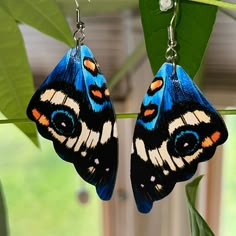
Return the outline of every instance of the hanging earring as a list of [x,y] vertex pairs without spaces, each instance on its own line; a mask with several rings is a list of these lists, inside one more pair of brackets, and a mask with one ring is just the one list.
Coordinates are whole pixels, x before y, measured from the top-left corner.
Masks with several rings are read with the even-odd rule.
[[174,7],[174,15],[168,28],[168,35],[169,41],[166,56],[167,62],[162,65],[148,89],[144,97],[136,123],[133,138],[131,161],[131,182],[136,203],[138,210],[142,213],[148,213],[151,209],[154,201],[162,199],[170,193],[177,182],[184,181],[190,179],[195,173],[199,162],[208,161],[214,154],[217,146],[222,144],[226,141],[228,134],[224,121],[181,66],[176,65],[177,56],[173,25],[176,15],[176,1]]
[[83,42],[85,38],[84,31],[85,27],[84,23],[80,20],[80,11],[78,3],[75,1],[77,6],[76,10],[77,18],[77,29],[74,34],[74,38],[76,42],[76,47],[69,50],[41,85],[32,97],[27,109],[27,114],[30,119],[36,122],[39,133],[44,137],[52,141],[56,152],[64,160],[73,163],[77,171],[82,178],[89,183],[96,186],[97,193],[102,200],[109,200],[112,195],[115,183],[118,161],[118,150],[117,127],[115,119],[115,115],[106,82],[98,64],[89,48]]

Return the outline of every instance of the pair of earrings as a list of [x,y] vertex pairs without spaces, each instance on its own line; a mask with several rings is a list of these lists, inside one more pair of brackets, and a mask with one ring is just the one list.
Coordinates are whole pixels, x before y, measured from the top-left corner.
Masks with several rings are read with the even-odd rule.
[[[151,209],[154,201],[161,199],[170,193],[177,182],[183,181],[192,177],[196,171],[199,162],[206,161],[212,157],[217,146],[225,142],[228,135],[224,122],[213,106],[207,100],[181,66],[175,64],[177,54],[175,48],[174,31],[172,25],[175,16],[174,14],[169,27],[169,43],[166,55],[168,62],[164,63],[155,76],[144,97],[134,131],[131,158],[131,181],[134,195],[138,210],[143,213],[148,213]],[[77,30],[74,34],[76,44],[75,48],[70,49],[34,94],[27,108],[27,116],[36,123],[39,133],[44,137],[52,141],[56,152],[63,160],[73,163],[80,176],[89,183],[95,186],[97,193],[102,200],[109,200],[112,195],[115,183],[118,163],[118,143],[117,128],[114,111],[105,79],[101,72],[100,68],[89,48],[83,42],[85,37],[84,33],[85,25],[80,19],[79,7],[77,3]]]

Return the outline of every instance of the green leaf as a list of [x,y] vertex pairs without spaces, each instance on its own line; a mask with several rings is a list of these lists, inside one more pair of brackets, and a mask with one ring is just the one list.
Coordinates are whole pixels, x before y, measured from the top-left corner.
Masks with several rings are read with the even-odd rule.
[[62,12],[58,6],[58,4],[53,0],[42,0],[38,1],[34,0],[23,0],[19,1],[13,0],[2,0],[5,8],[7,8],[9,12],[13,17],[17,21],[27,24],[52,37],[67,44],[72,47],[74,45],[74,41],[69,27]]
[[232,10],[236,10],[236,4],[232,2],[233,3],[225,1],[213,0],[188,0],[191,1],[197,2],[201,3],[213,5],[223,8],[231,9]]
[[[24,44],[21,34],[19,30],[18,26],[13,18],[9,15],[0,7],[0,85],[0,111],[8,118],[22,118],[26,117],[25,113],[28,102],[34,91],[33,82],[31,72],[25,51]],[[31,123],[26,123],[24,124],[17,124],[17,128],[18,127],[37,145],[37,136],[35,126]]]
[[[193,78],[200,66],[215,20],[217,9],[218,7],[181,0],[179,3],[176,31],[177,48],[178,56],[177,63],[181,65],[186,70],[189,75]],[[168,38],[167,37],[167,28],[173,15],[173,9],[166,12],[161,12],[159,9],[159,0],[139,0],[139,4],[146,45],[147,52],[154,75],[162,64],[166,61],[165,54],[167,47]]]
[[203,218],[201,216],[195,208],[196,199],[197,195],[197,192],[200,181],[201,180],[203,176],[198,176],[200,177],[195,178],[192,182],[186,185],[186,189],[187,203],[190,221],[191,232],[191,236],[214,236],[214,234]]
[[9,235],[8,232],[8,221],[7,216],[5,203],[4,199],[4,195],[3,190],[1,185],[1,181],[0,183],[0,234],[1,236],[5,236]]

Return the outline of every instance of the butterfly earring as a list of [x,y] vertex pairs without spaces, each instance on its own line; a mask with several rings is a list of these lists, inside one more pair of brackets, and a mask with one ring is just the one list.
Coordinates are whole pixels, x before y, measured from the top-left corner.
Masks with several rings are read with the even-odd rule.
[[[131,158],[131,180],[134,196],[138,210],[142,213],[147,213],[151,210],[154,201],[162,199],[170,193],[177,182],[184,181],[190,179],[195,173],[199,162],[208,161],[214,154],[217,146],[222,144],[226,141],[228,134],[224,121],[181,66],[175,64],[177,53],[175,49],[176,45],[174,38],[174,30],[172,24],[175,18],[176,12],[175,12],[168,29],[169,41],[168,48],[166,54],[167,62],[163,64],[156,74],[143,99],[140,111],[138,115],[134,131]],[[174,7],[176,8],[176,2]]]
[[84,23],[80,20],[80,11],[78,3],[76,2],[77,6],[76,10],[77,16],[77,29],[74,34],[74,38],[76,42],[76,47],[69,50],[41,85],[32,97],[27,109],[27,114],[30,119],[36,123],[39,132],[43,137],[52,141],[56,152],[63,160],[73,163],[76,170],[83,179],[96,187],[97,193],[102,200],[109,200],[112,195],[115,183],[118,163],[118,147],[117,128],[114,111],[105,79],[98,64],[95,59],[93,54],[89,48],[83,43],[85,36],[84,31],[85,27]]

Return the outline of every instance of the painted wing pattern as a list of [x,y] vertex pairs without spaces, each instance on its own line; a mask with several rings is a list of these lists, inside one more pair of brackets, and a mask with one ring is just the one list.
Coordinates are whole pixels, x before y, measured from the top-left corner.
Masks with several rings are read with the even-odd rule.
[[131,181],[136,204],[139,211],[143,213],[148,213],[151,209],[154,201],[162,199],[171,192],[177,182],[183,181],[191,178],[196,171],[199,162],[208,161],[214,154],[217,146],[225,142],[228,136],[227,130],[223,120],[186,73],[183,68],[177,65],[175,76],[171,77],[173,66],[169,63],[164,63],[156,75],[147,92],[144,97],[136,123],[133,140],[131,159]]
[[117,129],[114,112],[105,79],[90,49],[85,45],[81,45],[79,51],[74,48],[70,49],[34,94],[27,108],[27,114],[30,119],[36,122],[39,133],[44,137],[52,141],[56,152],[64,160],[73,163],[77,171],[84,180],[91,184],[96,186],[97,193],[102,200],[109,200],[112,195],[115,183],[118,161],[118,148]]

